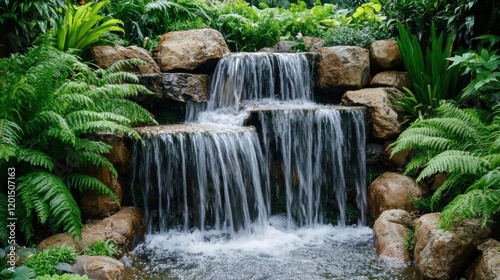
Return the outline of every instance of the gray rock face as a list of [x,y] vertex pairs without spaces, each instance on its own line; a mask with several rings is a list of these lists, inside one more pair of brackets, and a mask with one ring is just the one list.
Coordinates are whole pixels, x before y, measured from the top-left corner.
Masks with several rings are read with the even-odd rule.
[[354,91],[347,91],[342,98],[342,103],[345,105],[362,105],[371,108],[372,133],[374,137],[386,139],[396,136],[400,133],[401,127],[398,121],[398,114],[392,107],[389,92],[391,91],[396,92],[392,94],[401,94],[397,89],[389,88],[368,88]]
[[133,69],[124,69],[127,71],[133,72],[139,74],[144,74],[159,73],[160,69],[148,51],[145,49],[135,46],[124,47],[120,46],[113,47],[109,46],[96,46],[91,48],[91,52],[98,66],[104,69],[108,68],[114,63],[120,60],[135,58],[143,60],[147,64],[141,67]]
[[411,215],[407,212],[403,210],[394,209],[384,211],[375,222],[373,228],[376,252],[379,256],[391,259],[391,260],[401,262],[407,262],[411,260],[411,256],[405,246],[404,241],[408,233],[407,230],[411,225],[412,221]]
[[433,213],[424,215],[415,221],[415,229],[417,241],[414,254],[415,266],[418,272],[423,279],[440,279],[438,280],[452,279],[464,272],[467,267],[473,262],[473,258],[476,252],[476,246],[482,242],[490,233],[490,229],[482,227],[479,220],[466,220],[462,224],[454,226],[449,230],[445,231],[437,228],[440,220],[439,213]]
[[396,41],[392,40],[379,40],[371,43],[369,47],[370,54],[370,58],[373,68],[380,71],[393,69],[398,68],[403,66],[403,59]]
[[184,102],[188,101],[193,102],[205,102],[209,100],[208,85],[208,76],[201,74],[173,73],[163,73],[159,74],[152,74],[139,76],[140,83],[142,84],[155,93],[155,98],[164,99],[169,99]]
[[73,270],[76,274],[83,275],[87,275],[90,279],[97,280],[120,280],[124,279],[124,264],[117,260],[109,257],[101,256],[91,256],[81,255],[77,257],[77,262],[73,266]]
[[400,90],[404,90],[403,87],[410,88],[411,84],[410,78],[407,72],[399,71],[385,71],[379,73],[374,76],[370,83],[371,86],[378,87],[392,87],[396,88]]
[[360,47],[352,46],[337,46],[333,47],[323,47],[318,49],[319,55],[318,71],[316,77],[315,86],[323,90],[327,90],[340,87],[353,88],[361,88],[368,84],[370,79],[370,62],[368,50]]
[[195,30],[170,32],[163,35],[160,40],[156,52],[156,59],[160,68],[164,72],[174,70],[194,70],[201,67],[215,67],[215,63],[230,51],[222,35],[219,31],[212,29],[197,29]]
[[500,279],[500,242],[494,239],[488,239],[487,241],[477,247],[482,252],[481,256],[477,258],[473,265],[469,268],[466,274],[468,280],[487,280]]
[[412,178],[395,172],[385,172],[375,179],[368,188],[368,207],[370,215],[373,219],[377,219],[383,211],[394,209],[400,209],[409,212],[415,211],[416,209],[412,203],[412,199],[417,199],[421,197],[423,193],[422,189],[418,186]]

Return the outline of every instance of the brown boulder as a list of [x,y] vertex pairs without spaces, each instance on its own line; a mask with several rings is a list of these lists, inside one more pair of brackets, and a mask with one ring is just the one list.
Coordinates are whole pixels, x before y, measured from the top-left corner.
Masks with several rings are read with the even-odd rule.
[[370,83],[371,86],[376,87],[393,87],[403,91],[405,87],[410,89],[411,85],[410,77],[407,72],[397,71],[385,71],[379,73],[374,76]]
[[399,68],[403,66],[403,59],[396,41],[394,40],[379,40],[371,43],[369,47],[371,66],[376,70],[387,70],[392,69]]
[[[88,218],[97,218],[108,217],[119,211],[120,207],[112,198],[107,195],[104,195],[99,192],[92,190],[86,190],[80,194],[80,209],[83,217]],[[122,188],[118,180],[111,172],[107,166],[101,166],[97,168],[87,168],[85,171],[86,174],[96,178],[108,187],[115,195],[119,203],[121,204],[122,198]]]
[[450,230],[446,231],[437,228],[440,220],[440,213],[432,213],[424,215],[415,221],[416,244],[414,254],[415,266],[418,272],[423,279],[453,279],[463,273],[473,260],[476,253],[476,246],[480,243],[488,236],[490,232],[488,228],[482,227],[479,220],[467,220],[460,224],[453,226]]
[[391,145],[394,143],[394,140],[387,140],[384,145],[385,149],[385,162],[389,165],[393,166],[399,169],[403,169],[408,163],[411,159],[412,151],[402,151],[395,154],[391,156],[393,150]]
[[500,279],[500,242],[494,239],[489,239],[482,244],[478,246],[479,251],[481,251],[482,255],[476,259],[473,265],[467,270],[466,275],[468,280],[487,280]]
[[169,99],[184,102],[190,101],[191,102],[205,102],[209,100],[208,85],[208,76],[201,74],[173,73],[163,73],[159,74],[143,75],[139,76],[140,82],[150,90],[154,92],[155,96],[151,98],[165,99]]
[[385,172],[375,179],[368,188],[368,206],[370,214],[373,219],[377,219],[383,211],[393,209],[400,209],[409,212],[417,211],[415,207],[412,203],[412,200],[420,198],[423,194],[422,190],[415,182],[413,178],[394,172]]
[[351,88],[361,88],[365,86],[369,83],[370,75],[370,69],[369,54],[368,50],[360,47],[352,46],[337,46],[333,47],[325,47],[319,48],[319,60],[317,73],[315,82],[315,86],[323,90],[328,90],[340,87]]
[[361,105],[369,107],[371,110],[372,133],[374,137],[379,138],[387,139],[398,135],[402,129],[400,124],[399,124],[397,112],[393,108],[390,99],[390,95],[397,95],[401,93],[397,89],[389,88],[368,88],[354,91],[347,91],[342,98],[342,103],[345,105]]
[[72,238],[69,234],[65,233],[57,234],[42,241],[37,247],[40,250],[51,247],[60,247],[63,245],[73,246],[78,250],[88,246],[97,241],[104,241],[108,239],[113,239],[122,252],[125,253],[133,249],[140,241],[144,240],[146,232],[144,217],[140,209],[133,207],[123,207],[119,212],[111,216],[100,221],[96,221],[86,224],[82,231],[82,239],[77,241]]
[[124,279],[124,271],[125,267],[123,263],[115,259],[109,257],[101,256],[93,256],[81,255],[77,257],[77,262],[73,265],[73,269],[74,273],[81,275],[87,275],[90,279],[97,280],[120,280]]
[[373,227],[375,246],[377,255],[396,261],[403,262],[407,262],[411,260],[411,256],[405,246],[405,239],[407,239],[408,229],[411,226],[412,218],[410,214],[403,210],[393,209],[384,211],[375,222]]
[[128,59],[137,58],[142,60],[147,63],[139,68],[131,69],[125,69],[125,70],[139,74],[159,73],[160,69],[148,51],[142,48],[135,46],[124,47],[120,46],[113,47],[109,46],[96,46],[91,48],[91,52],[98,66],[104,69],[108,68],[114,63],[121,60]]
[[194,70],[198,68],[214,68],[218,60],[230,51],[222,35],[219,31],[212,29],[197,29],[195,30],[170,32],[163,35],[160,39],[156,52],[156,58],[161,71],[182,70]]

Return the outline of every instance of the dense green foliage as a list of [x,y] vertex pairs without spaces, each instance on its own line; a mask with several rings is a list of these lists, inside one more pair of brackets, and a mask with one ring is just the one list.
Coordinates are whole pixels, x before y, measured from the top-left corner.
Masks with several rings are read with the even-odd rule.
[[[92,189],[115,198],[113,193],[102,183],[93,177],[84,174],[85,167],[94,166],[103,166],[108,168],[116,175],[114,167],[103,155],[109,152],[110,146],[91,137],[93,133],[105,131],[126,135],[135,138],[140,138],[130,126],[145,123],[155,123],[149,113],[135,103],[123,98],[141,93],[150,93],[147,89],[137,84],[138,80],[135,75],[121,71],[122,67],[143,62],[138,60],[118,62],[105,71],[101,69],[94,71],[87,65],[80,62],[76,56],[67,54],[47,46],[40,46],[32,49],[24,55],[16,55],[9,59],[0,59],[0,165],[2,169],[16,168],[15,175],[17,186],[16,215],[24,218],[19,220],[19,228],[29,240],[32,234],[35,218],[34,213],[40,223],[49,225],[53,231],[64,230],[75,236],[79,235],[82,225],[79,208],[71,192]],[[3,244],[7,237],[7,211],[2,211],[0,237]],[[0,194],[0,205],[7,209],[7,191]],[[3,173],[2,181],[8,182],[7,173]]]
[[459,94],[458,83],[460,74],[457,68],[453,68],[449,69],[450,62],[448,59],[452,53],[453,41],[451,35],[445,38],[444,34],[437,35],[434,26],[432,26],[430,45],[424,51],[417,37],[410,34],[408,30],[400,24],[399,29],[400,33],[398,43],[404,62],[407,71],[410,77],[412,84],[412,89],[406,89],[407,94],[395,104],[405,110],[411,119],[422,118],[432,115],[434,110],[438,107],[440,101],[446,99],[455,99]]
[[74,263],[77,259],[77,254],[73,247],[62,246],[61,248],[55,247],[46,249],[37,253],[33,255],[29,258],[24,261],[24,264],[28,267],[33,269],[38,276],[51,275],[59,275],[65,272],[57,268],[62,266],[62,264],[69,264]]
[[89,280],[88,276],[84,275],[85,276],[81,276],[77,274],[64,274],[62,275],[50,275],[38,276],[37,275],[36,280]]
[[440,226],[448,228],[458,219],[481,217],[484,225],[493,213],[500,211],[500,105],[493,113],[474,109],[460,109],[446,102],[438,108],[434,118],[416,121],[406,130],[402,133],[394,144],[393,154],[402,151],[414,150],[419,151],[406,167],[405,173],[418,171],[417,182],[439,173],[444,173],[448,176],[446,180],[428,200],[431,211],[439,211],[444,206],[441,216]]
[[86,247],[82,249],[82,253],[86,255],[95,256],[102,256],[115,257],[122,253],[120,249],[118,248],[113,239],[108,239],[104,241],[97,241]]

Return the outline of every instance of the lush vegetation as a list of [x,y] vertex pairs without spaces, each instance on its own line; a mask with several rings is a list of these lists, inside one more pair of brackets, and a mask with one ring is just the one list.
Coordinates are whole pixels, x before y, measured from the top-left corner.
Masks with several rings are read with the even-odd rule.
[[102,256],[115,257],[121,254],[122,253],[120,249],[118,248],[113,239],[108,239],[104,241],[97,241],[86,247],[82,249],[82,253],[86,255],[95,256]]

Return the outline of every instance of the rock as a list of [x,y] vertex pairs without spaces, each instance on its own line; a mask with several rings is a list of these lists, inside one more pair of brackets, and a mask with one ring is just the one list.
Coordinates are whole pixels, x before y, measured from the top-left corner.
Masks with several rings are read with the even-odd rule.
[[394,142],[394,140],[387,140],[384,145],[385,149],[385,161],[388,165],[393,166],[397,168],[402,169],[406,166],[411,159],[411,157],[412,151],[405,151],[399,152],[395,154],[391,157],[392,151],[393,150],[391,146]]
[[408,228],[411,227],[412,219],[411,215],[403,210],[393,209],[384,211],[375,222],[373,227],[375,247],[377,255],[396,261],[403,262],[407,262],[411,260],[411,256],[405,246],[405,240],[408,234]]
[[368,88],[354,91],[347,91],[342,98],[342,103],[345,105],[361,105],[369,107],[371,111],[372,131],[373,137],[387,139],[398,135],[402,129],[400,124],[399,124],[397,112],[392,108],[390,100],[390,95],[397,95],[401,93],[397,89],[389,88]]
[[165,34],[160,38],[156,53],[156,58],[161,71],[182,70],[194,70],[200,68],[207,68],[212,69],[221,58],[230,51],[222,35],[219,31],[212,29],[197,29],[195,30],[170,32]]
[[[285,41],[280,41],[275,44],[272,49],[268,48],[265,48],[261,50],[265,52],[288,53],[293,53],[297,51],[293,48],[299,44],[299,42],[295,41],[283,40]],[[317,37],[303,36],[303,41],[304,45],[308,48],[304,51],[311,52],[318,52],[319,50],[322,46],[322,39]]]
[[208,85],[208,76],[201,74],[173,73],[163,73],[159,74],[152,74],[139,76],[140,83],[142,84],[155,93],[155,98],[164,99],[169,99],[184,102],[205,102],[209,100]]
[[481,251],[482,255],[476,259],[473,265],[467,270],[466,275],[468,280],[487,280],[500,279],[500,242],[494,239],[489,239],[482,244],[478,246],[479,251]]
[[77,262],[73,265],[73,269],[74,273],[81,275],[87,275],[90,279],[97,280],[120,280],[124,279],[124,275],[123,277],[125,267],[123,263],[119,261],[109,257],[101,256],[93,256],[81,255],[77,257]]
[[113,239],[122,252],[125,253],[131,250],[140,242],[144,239],[146,232],[145,223],[142,211],[134,207],[123,207],[120,211],[113,215],[100,221],[96,221],[86,224],[82,231],[82,240],[76,241],[67,233],[56,234],[42,241],[37,247],[40,250],[51,247],[61,247],[62,245],[73,246],[78,251],[87,246],[97,241],[104,241],[108,239]]
[[385,156],[385,152],[383,144],[376,143],[372,143],[368,142],[365,149],[366,151],[366,163],[369,164],[379,164],[383,162]]
[[482,242],[490,233],[489,229],[481,226],[480,220],[466,220],[459,225],[453,226],[450,230],[446,231],[437,228],[440,220],[439,213],[432,213],[424,215],[415,221],[416,244],[414,254],[415,266],[417,271],[423,279],[453,279],[462,274],[472,261],[476,252],[476,246]]
[[368,206],[370,215],[375,221],[383,211],[393,209],[400,209],[411,213],[416,210],[415,206],[412,204],[412,200],[422,197],[423,193],[422,189],[415,183],[414,179],[396,172],[385,172],[375,179],[368,188]]
[[386,71],[378,73],[374,76],[370,83],[371,86],[376,87],[393,87],[403,91],[405,87],[407,88],[411,88],[411,83],[410,78],[407,72],[399,71]]
[[145,49],[135,46],[124,47],[120,46],[113,47],[109,46],[96,46],[91,48],[91,52],[98,66],[105,69],[109,68],[112,64],[116,62],[121,60],[134,58],[138,58],[146,62],[146,65],[138,68],[132,69],[125,69],[125,70],[139,74],[144,74],[159,73],[160,69],[148,51]]
[[[80,196],[80,209],[83,217],[88,218],[97,218],[108,217],[118,212],[120,208],[118,204],[110,197],[93,190],[84,190]],[[119,203],[121,204],[122,198],[122,188],[118,180],[111,172],[108,167],[104,166],[97,167],[99,168],[91,167],[87,168],[84,172],[86,174],[96,178],[108,187],[115,195]]]
[[360,47],[352,46],[335,46],[333,47],[323,47],[318,49],[319,57],[318,70],[315,82],[315,86],[323,90],[329,90],[341,87],[358,89],[363,87],[369,83],[370,77],[370,69],[369,54],[368,50]]
[[316,37],[307,36],[303,36],[304,44],[310,49],[307,51],[312,52],[318,52],[323,46],[323,42],[322,38]]
[[376,70],[385,70],[394,69],[398,68],[403,67],[403,59],[396,41],[394,40],[379,40],[371,43],[369,47],[371,66]]

